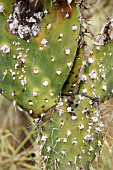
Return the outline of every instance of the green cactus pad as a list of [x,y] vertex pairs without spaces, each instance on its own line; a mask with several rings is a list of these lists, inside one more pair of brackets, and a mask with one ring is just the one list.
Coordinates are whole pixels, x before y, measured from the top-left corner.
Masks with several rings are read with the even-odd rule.
[[[57,3],[50,4],[50,1],[39,1],[39,4],[34,4],[37,2],[31,1],[31,4],[26,7],[23,1],[18,0],[16,5],[14,0],[0,0],[0,5],[1,9],[0,14],[0,20],[1,24],[0,33],[0,88],[0,93],[9,99],[22,108],[30,113],[32,117],[36,117],[43,112],[45,112],[56,104],[58,99],[58,96],[67,77],[72,67],[76,52],[77,46],[77,40],[79,33],[80,28],[79,15],[79,11],[73,1],[71,4],[71,8],[66,2],[62,5]],[[26,13],[26,8],[29,12],[30,7],[31,12]],[[35,13],[31,10],[33,9]]]
[[81,46],[79,46],[77,50],[76,57],[71,71],[68,78],[67,79],[62,89],[62,94],[67,95],[76,94],[78,92],[79,88],[80,78],[83,70],[83,66],[82,62],[84,61],[84,49],[83,45]]
[[98,98],[101,100],[99,101],[104,101],[112,97],[113,97],[113,80],[112,76],[113,70],[113,43],[109,43],[103,46],[99,46],[95,45],[88,59],[88,61],[86,65],[86,67],[82,76],[83,77],[85,77],[81,83],[80,88],[80,93],[81,93],[87,96],[94,98]]
[[[48,170],[63,170],[88,169],[90,164],[93,160],[95,156],[100,148],[102,140],[102,136],[103,126],[102,122],[100,120],[100,112],[98,108],[98,103],[94,102],[90,99],[80,95],[75,95],[75,99],[67,98],[60,99],[56,108],[50,111],[45,115],[44,116],[36,120],[40,123],[36,123],[38,124],[38,134],[40,129],[41,134],[38,136],[37,141],[39,141],[40,147],[42,151],[42,162],[45,161]],[[42,126],[41,124],[42,121]]]

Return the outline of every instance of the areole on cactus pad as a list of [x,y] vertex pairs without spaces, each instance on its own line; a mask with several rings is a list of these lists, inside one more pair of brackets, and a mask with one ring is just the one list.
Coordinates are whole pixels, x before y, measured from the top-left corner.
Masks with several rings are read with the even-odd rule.
[[71,3],[71,7],[65,2],[53,3],[51,6],[51,1],[28,1],[27,3],[23,1],[5,0],[7,1],[1,0],[0,5],[1,10],[0,13],[1,28],[0,35],[0,73],[0,84],[1,94],[3,95],[21,107],[29,113],[32,117],[36,117],[43,112],[45,112],[52,107],[57,104],[59,94],[65,81],[67,78],[72,67],[73,63],[76,53],[77,45],[77,41],[80,29],[79,11],[74,2]]

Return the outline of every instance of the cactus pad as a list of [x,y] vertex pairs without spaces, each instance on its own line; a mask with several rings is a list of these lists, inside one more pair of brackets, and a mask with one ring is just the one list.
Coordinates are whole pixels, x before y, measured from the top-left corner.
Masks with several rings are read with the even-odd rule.
[[91,53],[88,59],[88,61],[86,65],[86,67],[84,71],[83,76],[86,78],[82,80],[80,87],[80,93],[81,93],[87,96],[94,98],[98,98],[101,100],[99,101],[104,101],[112,97],[113,97],[113,81],[112,77],[113,69],[113,43],[109,43],[103,46],[97,45],[95,45],[93,49],[90,53]]
[[29,4],[23,1],[5,0],[0,0],[0,20],[1,24],[0,39],[0,73],[0,91],[2,95],[3,95],[18,105],[29,113],[32,117],[36,117],[43,112],[45,112],[56,104],[58,99],[58,96],[67,77],[72,67],[76,52],[77,46],[77,40],[80,28],[79,16],[79,12],[73,1],[69,6],[66,2],[53,3],[53,5],[50,5],[50,1],[42,2],[44,1],[29,1]]
[[[38,132],[40,128],[40,130],[41,134],[39,135],[37,140],[39,141],[41,150],[42,150],[42,161],[46,161],[45,162],[47,166],[47,169],[51,170],[55,169],[56,170],[62,169],[63,170],[88,169],[89,165],[90,165],[101,146],[103,125],[101,121],[100,120],[100,112],[98,108],[98,103],[94,102],[90,99],[80,95],[76,95],[74,99],[69,98],[71,97],[65,98],[65,97],[59,100],[58,104],[55,109],[52,110],[48,113],[42,117],[38,119],[39,123],[38,124]],[[41,123],[42,121],[42,125],[41,127]]]

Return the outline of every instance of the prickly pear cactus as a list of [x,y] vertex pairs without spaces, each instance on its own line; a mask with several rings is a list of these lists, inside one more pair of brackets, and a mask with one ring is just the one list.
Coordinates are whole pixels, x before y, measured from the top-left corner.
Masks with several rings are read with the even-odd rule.
[[71,9],[67,2],[60,2],[51,4],[49,0],[45,2],[41,1],[33,1],[25,2],[20,0],[15,3],[15,1],[9,0],[5,1],[1,0],[0,3],[1,12],[0,15],[0,21],[2,22],[0,34],[0,62],[2,66],[0,69],[0,81],[1,81],[0,85],[1,93],[6,97],[21,107],[29,113],[32,117],[36,117],[43,112],[45,112],[52,107],[57,104],[58,96],[67,77],[72,67],[73,63],[76,53],[77,45],[77,41],[80,28],[79,15],[79,11],[75,5],[75,3],[71,3]]
[[[97,154],[101,147],[103,142],[104,130],[104,125],[101,120],[101,116],[99,106],[100,103],[112,97],[113,97],[113,86],[112,88],[113,81],[111,77],[113,70],[113,48],[112,50],[113,42],[108,42],[102,45],[96,42],[93,48],[90,52],[87,62],[83,61],[83,48],[79,48],[76,58],[76,62],[74,62],[73,67],[67,80],[65,83],[61,93],[58,104],[55,108],[45,115],[38,119],[38,122],[42,122],[42,125],[38,123],[38,128],[41,132],[38,138],[42,152],[42,160],[45,161],[47,169],[51,170],[54,169],[64,169],[75,170],[82,169],[87,170]],[[79,68],[81,68],[84,67],[84,71],[80,74]],[[66,93],[68,96],[63,95]]]
[[71,97],[66,97],[59,99],[58,105],[50,112],[45,115],[40,119],[38,119],[38,130],[40,129],[41,134],[37,137],[40,142],[40,148],[42,151],[42,163],[44,160],[46,164],[46,168],[49,170],[54,170],[52,169],[59,170],[57,169],[66,170],[84,169],[86,170],[88,169],[90,164],[93,160],[100,149],[102,142],[102,133],[104,125],[103,124],[100,120],[100,112],[98,108],[98,103],[94,102],[93,99],[88,98],[79,94],[78,96],[77,94],[73,100]]
[[[84,63],[82,60],[84,55],[83,55],[83,47],[81,47],[78,52],[76,57],[78,61],[74,63],[72,70],[67,80],[71,84],[67,84],[67,88],[65,83],[64,88],[61,93],[61,97],[59,99],[58,105],[53,109],[47,113],[38,118],[38,131],[40,128],[40,135],[38,136],[38,140],[41,147],[42,153],[42,160],[46,162],[47,169],[51,170],[54,169],[68,169],[72,170],[77,169],[89,169],[90,165],[94,159],[96,155],[100,149],[103,141],[103,136],[104,124],[101,122],[100,115],[99,105],[100,101],[97,97],[87,96],[79,91],[81,91],[81,85],[83,82],[86,86],[86,82],[82,80],[78,74],[82,74],[82,78],[85,73],[85,69],[83,73],[78,73],[80,72],[79,68],[81,68]],[[64,95],[65,91],[69,95],[67,96]],[[87,67],[89,66],[87,62]]]
[[[38,132],[38,136],[37,140],[40,148],[42,158],[41,163],[44,162],[47,170],[74,170],[83,169],[87,170],[100,148],[103,141],[103,134],[104,126],[101,120],[99,104],[109,98],[113,97],[113,90],[112,86],[113,82],[111,76],[113,69],[112,63],[113,57],[113,51],[112,47],[113,43],[108,42],[112,40],[112,30],[109,39],[105,37],[106,30],[104,31],[98,36],[99,41],[90,52],[87,62],[84,61],[84,46],[82,46],[77,42],[82,38],[78,36],[80,31],[79,11],[74,1],[65,0],[59,1],[42,1],[28,0],[24,1],[20,0],[5,0],[7,1],[0,0],[0,20],[1,22],[0,41],[0,93],[28,112],[32,117],[36,118]],[[113,26],[109,23],[109,29]]]

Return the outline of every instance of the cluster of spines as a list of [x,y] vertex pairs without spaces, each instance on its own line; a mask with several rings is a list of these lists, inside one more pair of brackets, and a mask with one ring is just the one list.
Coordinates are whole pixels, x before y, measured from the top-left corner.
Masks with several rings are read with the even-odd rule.
[[[42,151],[42,160],[45,160],[47,168],[50,169],[60,169],[68,167],[70,169],[78,169],[82,168],[83,169],[87,169],[93,160],[101,146],[104,126],[100,119],[100,111],[97,106],[98,105],[95,101],[95,103],[90,99],[86,97],[79,94],[74,97],[76,98],[72,100],[70,97],[66,97],[60,98],[57,106],[46,114],[41,116],[40,118],[36,119],[38,126],[37,126],[41,133],[39,138],[40,148]],[[72,103],[73,100],[73,105]]]

